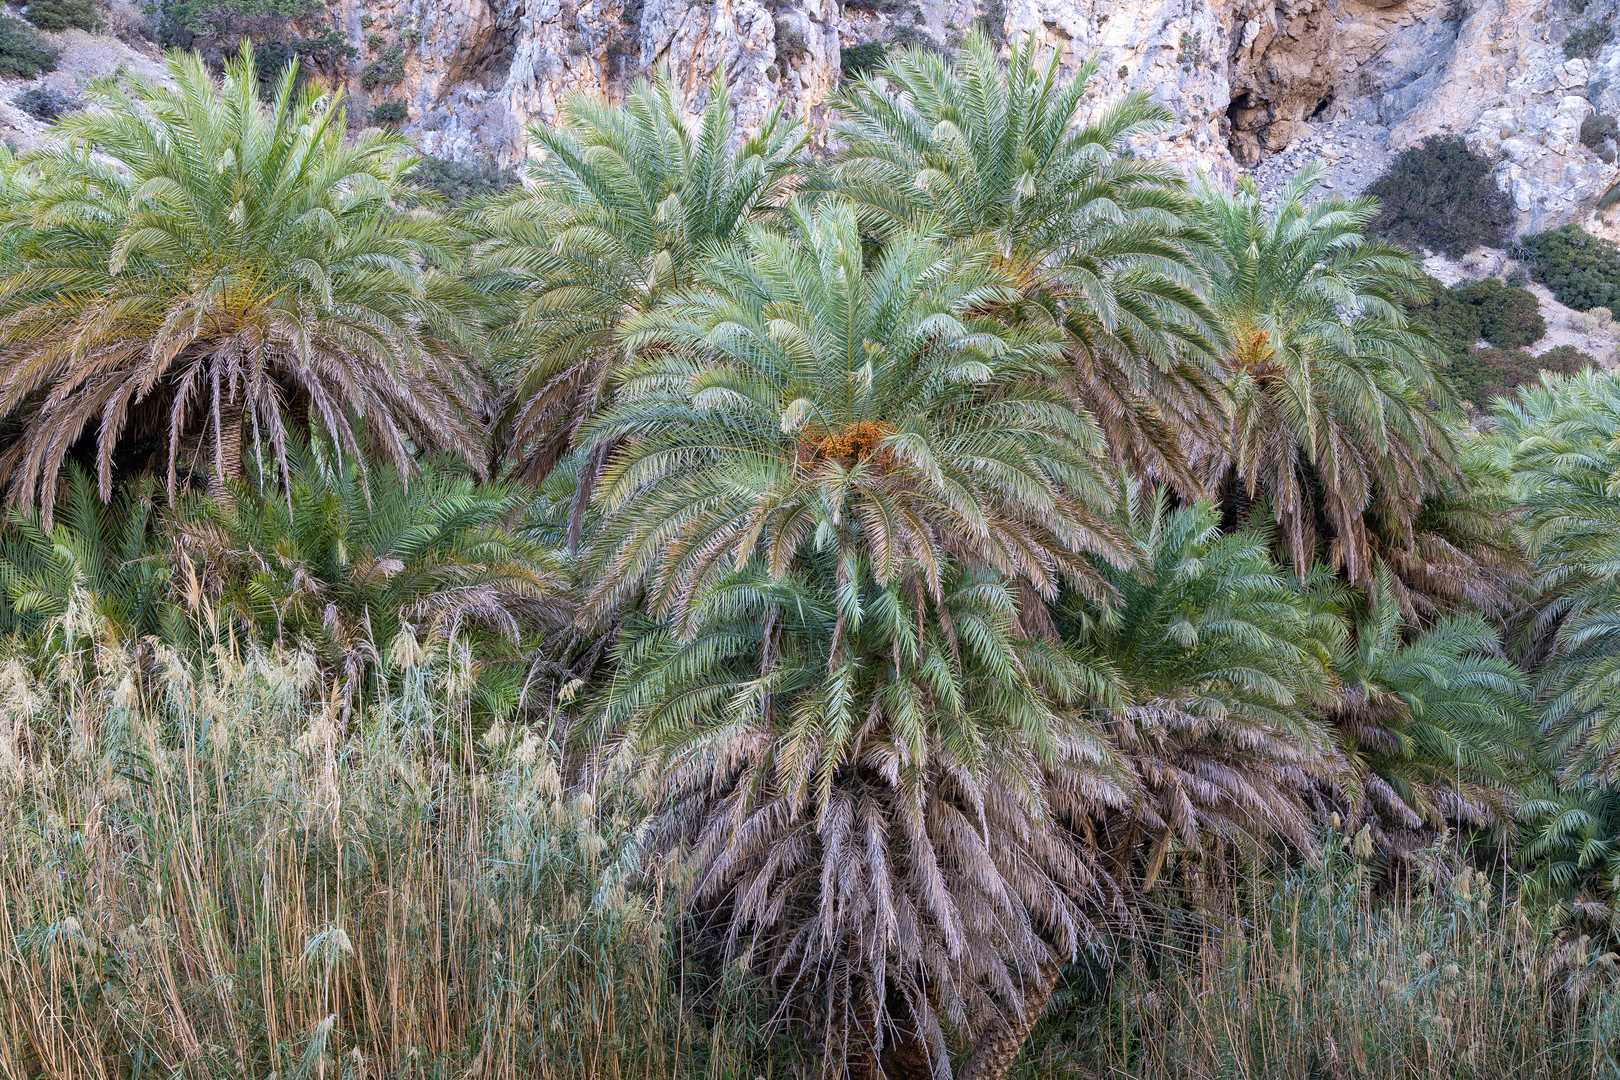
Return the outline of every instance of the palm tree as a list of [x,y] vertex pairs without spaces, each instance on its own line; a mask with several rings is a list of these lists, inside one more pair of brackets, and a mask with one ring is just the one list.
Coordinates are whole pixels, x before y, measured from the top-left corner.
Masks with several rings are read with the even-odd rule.
[[[255,486],[239,485],[233,500],[200,499],[181,513],[175,526],[192,567],[190,606],[214,617],[213,642],[227,640],[229,625],[263,647],[308,648],[338,682],[345,703],[366,687],[367,677],[379,673],[392,647],[413,651],[474,636],[514,643],[531,640],[535,630],[567,623],[567,577],[549,551],[503,527],[520,503],[518,492],[504,485],[475,483],[461,471],[428,459],[417,466],[418,476],[409,482],[396,470],[384,467],[364,471],[350,456],[339,460],[327,448],[289,445],[285,491],[261,493]],[[479,650],[485,658],[498,655],[493,647]]]
[[818,1024],[830,1056],[899,1075],[934,1075],[949,1031],[984,1032],[1004,1017],[1038,1014],[1050,970],[1084,945],[1118,900],[1082,837],[1090,815],[1128,799],[1103,737],[1079,706],[1109,687],[1039,632],[1060,585],[1100,598],[1108,588],[1088,555],[1123,565],[1131,555],[1108,515],[1113,499],[1095,427],[1050,387],[1059,350],[1050,335],[1011,330],[974,314],[1009,291],[984,260],[901,231],[867,264],[854,210],[839,201],[787,208],[788,234],[752,225],[748,248],[716,257],[701,286],[626,324],[640,362],[626,371],[614,406],[584,430],[589,440],[618,442],[596,485],[604,521],[591,566],[593,609],[606,612],[641,596],[645,619],[620,645],[619,672],[600,705],[605,725],[663,767],[667,840],[689,840],[698,860],[692,901],[732,955],[746,954],[787,993],[788,1008]]
[[750,220],[782,198],[808,134],[775,111],[753,137],[738,139],[727,82],[717,73],[695,130],[684,119],[681,96],[662,67],[650,81],[639,82],[619,105],[579,95],[564,102],[558,126],[532,125],[529,136],[545,154],[529,167],[529,186],[487,208],[477,219],[487,235],[477,254],[492,293],[508,304],[496,340],[513,380],[498,427],[499,444],[517,458],[517,476],[535,483],[573,446],[580,426],[607,402],[612,375],[624,358],[623,321],[696,282],[699,269],[712,250],[737,239]]
[[1373,587],[1378,561],[1367,518],[1375,515],[1385,540],[1408,549],[1424,495],[1458,483],[1452,434],[1442,415],[1453,395],[1430,365],[1438,353],[1423,334],[1407,325],[1397,302],[1423,288],[1422,270],[1408,254],[1363,236],[1377,208],[1371,199],[1307,198],[1320,179],[1319,168],[1300,171],[1270,212],[1247,179],[1234,195],[1206,186],[1199,217],[1217,240],[1225,264],[1214,279],[1213,301],[1231,336],[1225,363],[1228,421],[1225,437],[1206,444],[1202,457],[1230,512],[1246,518],[1248,502],[1262,499],[1276,522],[1281,550],[1300,574],[1322,558],[1362,589]]
[[1521,523],[1536,570],[1531,602],[1519,616],[1521,657],[1537,672],[1549,749],[1568,783],[1589,776],[1612,782],[1620,776],[1620,529],[1620,383],[1611,374],[1589,372],[1566,378],[1544,377],[1541,383],[1519,387],[1516,396],[1498,401],[1493,423],[1508,454],[1522,507]]
[[1188,200],[1181,179],[1167,166],[1129,153],[1132,140],[1165,126],[1171,115],[1140,94],[1129,95],[1084,125],[1078,116],[1097,62],[1088,63],[1067,85],[1060,80],[1060,52],[1040,62],[1031,36],[1003,62],[990,40],[976,32],[949,58],[918,49],[891,54],[880,69],[848,83],[836,101],[841,150],[824,185],[843,193],[860,205],[864,222],[881,233],[904,225],[932,228],[953,239],[986,247],[1017,288],[1016,317],[1062,328],[1072,363],[1062,382],[1074,399],[1102,425],[1111,455],[1137,475],[1170,482],[1186,493],[1200,486],[1187,461],[1188,431],[1210,439],[1219,421],[1210,361],[1217,330],[1201,296],[1204,279],[1197,262],[1206,240],[1188,224]]
[[1309,780],[1338,780],[1345,765],[1320,711],[1337,698],[1331,663],[1345,636],[1341,618],[1317,605],[1270,559],[1269,537],[1258,533],[1221,534],[1219,513],[1208,502],[1173,510],[1163,491],[1150,498],[1131,498],[1132,543],[1140,550],[1141,573],[1103,568],[1120,601],[1111,605],[1071,603],[1059,607],[1058,626],[1094,668],[1111,672],[1124,703],[1109,716],[1110,732],[1145,796],[1126,817],[1118,861],[1127,867],[1137,852],[1136,833],[1145,828],[1156,839],[1141,881],[1144,892],[1153,888],[1172,842],[1196,856],[1211,837],[1233,847],[1254,847],[1279,837],[1303,849],[1313,844]]
[[46,527],[37,511],[15,512],[0,534],[0,634],[15,635],[32,655],[43,657],[59,647],[71,647],[71,638],[84,628],[95,641],[111,647],[128,646],[146,636],[175,639],[184,614],[173,602],[168,540],[161,532],[149,485],[131,485],[109,505],[99,498],[93,480],[81,468],[71,467],[66,475],[66,503],[50,527]]
[[348,140],[340,98],[285,72],[270,104],[261,104],[251,53],[245,49],[217,85],[196,55],[174,55],[167,64],[173,88],[138,82],[129,91],[106,84],[90,92],[98,107],[76,112],[55,130],[69,141],[6,164],[0,226],[21,236],[0,287],[0,412],[21,434],[0,456],[0,473],[17,505],[38,500],[49,520],[58,468],[70,451],[93,457],[101,496],[110,497],[115,471],[166,461],[172,498],[181,462],[189,459],[219,491],[243,474],[243,452],[281,463],[290,427],[313,425],[352,454],[361,450],[408,470],[416,449],[441,447],[482,463],[475,411],[483,392],[466,361],[477,345],[470,294],[430,265],[453,257],[455,234],[433,215],[395,210],[411,158],[401,138],[372,131]]
[[1334,665],[1342,692],[1327,717],[1351,766],[1356,789],[1351,790],[1351,822],[1366,820],[1383,841],[1385,828],[1437,827],[1448,821],[1474,826],[1500,828],[1512,819],[1516,775],[1530,755],[1534,733],[1529,722],[1529,692],[1523,672],[1503,657],[1497,633],[1477,614],[1443,618],[1414,636],[1392,591],[1388,571],[1380,568],[1374,589],[1356,602],[1354,633]]

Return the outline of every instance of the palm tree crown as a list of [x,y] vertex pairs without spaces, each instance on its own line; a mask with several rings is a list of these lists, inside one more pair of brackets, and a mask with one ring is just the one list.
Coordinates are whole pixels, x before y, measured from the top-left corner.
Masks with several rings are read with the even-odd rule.
[[1209,359],[1218,331],[1201,297],[1203,277],[1197,261],[1205,238],[1188,224],[1189,201],[1180,178],[1165,165],[1128,153],[1132,140],[1167,124],[1170,114],[1140,94],[1129,95],[1088,124],[1078,118],[1096,63],[1087,64],[1066,84],[1060,79],[1061,53],[1039,60],[1030,37],[1003,62],[992,43],[976,32],[949,58],[914,49],[895,54],[874,75],[851,82],[836,101],[842,147],[828,179],[858,204],[867,222],[882,231],[906,223],[989,249],[1019,292],[1018,318],[1062,328],[1072,363],[1063,385],[1102,424],[1110,453],[1133,471],[1191,490],[1198,486],[1186,462],[1185,432],[1217,423]]
[[1377,206],[1369,199],[1305,199],[1321,178],[1319,169],[1308,168],[1295,177],[1273,211],[1267,211],[1252,183],[1244,180],[1236,194],[1206,190],[1200,214],[1219,245],[1225,267],[1216,275],[1213,299],[1232,336],[1225,360],[1230,430],[1205,449],[1210,472],[1228,493],[1268,499],[1283,551],[1300,573],[1322,557],[1360,588],[1373,587],[1375,558],[1364,515],[1376,509],[1395,531],[1409,533],[1423,496],[1454,475],[1452,436],[1439,416],[1453,396],[1429,365],[1436,352],[1424,336],[1406,325],[1397,301],[1422,289],[1422,271],[1407,253],[1364,237]]
[[339,99],[285,73],[269,106],[260,103],[252,57],[244,51],[217,86],[198,56],[177,55],[168,62],[174,89],[139,83],[127,91],[109,85],[92,91],[100,107],[76,113],[57,129],[72,142],[20,159],[1,211],[6,227],[21,231],[18,255],[0,284],[0,412],[22,425],[25,434],[0,456],[0,473],[18,504],[39,500],[49,515],[58,465],[92,428],[97,479],[104,499],[110,496],[115,454],[148,451],[168,466],[171,491],[181,459],[189,456],[214,480],[241,476],[244,434],[258,455],[280,462],[289,423],[306,417],[340,445],[410,467],[415,449],[438,445],[479,460],[474,412],[481,392],[464,363],[473,325],[456,289],[423,262],[447,258],[454,232],[433,217],[402,214],[391,206],[410,158],[401,139],[374,131],[347,141]]
[[480,264],[506,306],[496,344],[515,376],[498,436],[518,456],[520,476],[538,481],[572,445],[580,424],[604,404],[610,377],[623,356],[622,322],[696,281],[700,265],[714,248],[736,240],[748,223],[782,196],[808,134],[773,111],[759,132],[741,140],[735,130],[728,86],[718,73],[696,127],[689,127],[668,71],[660,68],[649,81],[637,83],[621,106],[579,95],[564,103],[559,126],[533,125],[529,134],[545,155],[530,167],[530,188],[486,208],[478,218],[488,237],[479,250]]

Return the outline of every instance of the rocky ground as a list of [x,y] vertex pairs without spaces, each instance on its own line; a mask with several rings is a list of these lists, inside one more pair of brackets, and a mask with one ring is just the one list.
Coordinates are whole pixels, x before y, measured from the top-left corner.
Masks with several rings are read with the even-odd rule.
[[1249,173],[1268,205],[1291,180],[1297,171],[1309,164],[1319,162],[1325,171],[1320,191],[1342,196],[1357,196],[1382,173],[1397,153],[1390,145],[1390,133],[1387,129],[1363,116],[1305,125],[1305,132],[1283,151],[1265,159]]
[[[47,123],[25,112],[15,101],[22,92],[33,87],[44,87],[73,96],[96,79],[122,73],[157,79],[165,78],[161,52],[150,38],[145,19],[135,5],[116,1],[108,7],[107,32],[94,34],[78,30],[42,34],[62,53],[56,70],[28,80],[0,78],[0,139],[15,149],[25,150],[37,145],[47,129]],[[16,8],[7,8],[5,14],[18,16]]]

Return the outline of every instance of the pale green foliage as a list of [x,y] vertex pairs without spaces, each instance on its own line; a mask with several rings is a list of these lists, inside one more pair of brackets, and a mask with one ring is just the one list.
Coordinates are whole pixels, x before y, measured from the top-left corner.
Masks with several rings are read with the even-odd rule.
[[477,348],[469,299],[453,279],[423,264],[450,257],[457,233],[437,217],[394,210],[411,157],[398,137],[374,131],[348,141],[339,101],[286,71],[270,104],[261,104],[251,54],[245,51],[217,84],[196,55],[170,57],[172,88],[135,81],[92,88],[94,105],[65,119],[55,131],[66,140],[4,164],[0,221],[14,255],[0,283],[0,411],[24,430],[0,457],[0,471],[15,503],[52,509],[55,475],[67,451],[86,434],[95,436],[97,484],[110,498],[117,452],[135,440],[164,445],[172,495],[182,458],[211,478],[240,476],[244,427],[267,442],[279,464],[294,406],[350,453],[360,452],[359,430],[368,451],[407,471],[420,447],[441,446],[483,464],[469,410],[484,391],[464,362]]
[[[1284,554],[1301,573],[1321,557],[1360,589],[1372,588],[1379,560],[1366,518],[1375,516],[1389,546],[1411,547],[1410,532],[1424,495],[1457,482],[1452,435],[1442,418],[1452,396],[1429,364],[1438,353],[1423,335],[1407,326],[1397,301],[1422,289],[1422,268],[1406,253],[1363,236],[1377,206],[1370,200],[1326,197],[1304,202],[1320,178],[1319,169],[1303,170],[1269,212],[1247,180],[1233,195],[1209,187],[1200,201],[1200,218],[1218,242],[1222,261],[1211,298],[1232,336],[1226,357],[1228,431],[1210,433],[1202,455],[1216,484],[1267,500]],[[1317,534],[1318,517],[1330,526],[1326,535]],[[1404,607],[1414,606],[1398,588]]]
[[[385,467],[362,473],[351,460],[334,461],[329,447],[290,446],[284,491],[259,492],[243,486],[229,501],[205,500],[178,516],[179,545],[196,563],[199,605],[206,601],[214,619],[233,621],[233,629],[267,647],[308,649],[342,679],[344,700],[351,699],[392,648],[460,650],[472,637],[483,637],[482,658],[495,660],[498,640],[514,646],[540,628],[561,626],[569,614],[567,577],[547,549],[502,527],[520,503],[510,486],[477,483],[454,467],[424,459],[412,481]],[[226,628],[215,623],[211,637],[222,640]]]
[[591,602],[605,614],[640,592],[643,612],[660,622],[626,643],[602,706],[606,724],[665,768],[672,830],[691,838],[699,865],[698,909],[724,913],[727,943],[791,986],[790,1009],[813,1020],[832,1055],[907,1041],[943,1054],[946,1032],[977,1031],[1000,1010],[1020,1011],[1041,970],[1088,942],[1112,891],[1079,837],[1064,826],[1128,797],[1112,773],[1105,744],[1076,706],[1105,686],[1030,629],[1062,582],[1097,596],[1106,591],[1087,553],[1125,562],[1123,538],[1107,519],[1113,493],[1096,460],[1097,432],[1042,380],[1054,351],[1049,337],[1009,331],[973,313],[1008,287],[982,262],[910,233],[898,234],[868,267],[852,209],[838,202],[788,209],[788,232],[752,227],[748,248],[720,255],[705,270],[705,286],[630,322],[627,337],[645,360],[627,371],[615,406],[587,430],[590,438],[624,440],[599,480],[604,509]]
[[697,282],[704,261],[717,246],[733,241],[784,193],[808,133],[774,111],[758,132],[743,140],[735,130],[729,87],[718,71],[695,129],[684,120],[681,94],[661,67],[650,81],[637,82],[621,106],[582,95],[567,99],[556,126],[533,124],[528,133],[545,156],[529,167],[529,188],[515,192],[476,215],[488,238],[478,248],[478,262],[501,305],[495,347],[513,378],[496,434],[529,481],[542,478],[574,442],[579,426],[610,397],[610,382],[624,356],[621,321]]
[[1219,331],[1201,296],[1205,279],[1196,262],[1205,240],[1189,223],[1190,204],[1179,176],[1167,166],[1130,154],[1132,138],[1162,129],[1171,115],[1142,94],[1129,95],[1086,124],[1079,117],[1096,61],[1063,82],[1060,52],[1040,61],[1030,36],[1003,62],[992,42],[976,32],[949,58],[918,49],[891,54],[880,69],[846,86],[837,101],[841,147],[826,179],[860,208],[863,221],[885,233],[905,225],[984,248],[1020,292],[1009,318],[1060,327],[1073,363],[1060,385],[1100,422],[1113,458],[1141,476],[1168,481],[1187,491],[1199,487],[1187,461],[1188,435],[1217,424],[1210,359]]
[[1131,499],[1131,543],[1140,551],[1139,569],[1102,571],[1120,599],[1116,605],[1069,603],[1057,609],[1058,628],[1089,662],[1116,680],[1122,705],[1110,714],[1109,733],[1138,778],[1139,801],[1132,806],[1132,819],[1154,831],[1161,849],[1172,839],[1191,853],[1201,852],[1211,834],[1236,846],[1252,846],[1280,835],[1303,847],[1312,844],[1308,781],[1328,783],[1340,778],[1344,764],[1320,710],[1334,696],[1330,662],[1343,637],[1342,621],[1317,605],[1270,559],[1268,536],[1251,533],[1222,535],[1209,504],[1173,510],[1163,494]]
[[1090,416],[1075,411],[1050,384],[1057,349],[1050,334],[1007,328],[977,312],[1007,293],[1006,281],[982,260],[910,233],[895,237],[868,268],[853,212],[832,202],[812,212],[794,204],[786,232],[753,226],[748,246],[713,259],[699,288],[627,324],[628,338],[646,358],[625,373],[617,404],[588,429],[593,442],[624,441],[598,482],[610,526],[604,530],[595,607],[607,610],[645,586],[647,611],[684,629],[703,584],[744,565],[758,549],[770,574],[781,575],[809,544],[843,558],[867,558],[878,584],[906,581],[913,609],[942,598],[949,563],[992,570],[1049,599],[1063,582],[1094,594],[1101,588],[1087,552],[1121,563],[1129,558],[1111,519],[1114,485],[1097,460],[1101,442]]
[[1380,569],[1375,589],[1357,604],[1352,634],[1335,666],[1342,688],[1328,715],[1351,765],[1353,824],[1365,816],[1387,827],[1443,826],[1446,821],[1482,827],[1499,827],[1510,819],[1516,796],[1513,783],[1531,756],[1534,734],[1529,711],[1530,697],[1524,673],[1503,657],[1496,631],[1478,615],[1450,616],[1418,631],[1406,622],[1391,590],[1388,572]]
[[1612,375],[1589,372],[1567,378],[1547,378],[1498,403],[1494,423],[1510,459],[1523,510],[1523,527],[1536,572],[1534,601],[1521,619],[1525,656],[1540,667],[1538,682],[1552,755],[1568,781],[1590,774],[1611,784],[1620,779],[1620,516],[1620,385]]

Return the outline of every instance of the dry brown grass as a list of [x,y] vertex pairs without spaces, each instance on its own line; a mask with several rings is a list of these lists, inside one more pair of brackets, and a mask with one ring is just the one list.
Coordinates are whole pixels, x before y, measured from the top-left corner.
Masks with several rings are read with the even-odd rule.
[[347,729],[310,662],[290,655],[214,663],[204,673],[162,657],[142,679],[120,651],[91,646],[68,657],[44,680],[13,660],[0,674],[0,1076],[21,1077],[651,1077],[773,1074],[748,1023],[686,984],[657,881],[640,881],[641,851],[631,793],[621,786],[590,793],[563,783],[554,751],[536,732],[494,728],[473,751],[465,725],[465,674],[410,649],[399,695],[372,706]]
[[1516,896],[1503,897],[1505,882],[1466,868],[1443,886],[1416,881],[1393,896],[1373,897],[1367,867],[1348,850],[1278,882],[1262,878],[1240,890],[1217,890],[1197,898],[1196,916],[1173,920],[1159,947],[1131,953],[1089,990],[1076,988],[1070,1013],[1049,1016],[1041,1041],[1026,1057],[1025,1076],[1211,1080],[1520,1080],[1585,1080],[1616,1075],[1620,1067],[1620,997],[1612,988],[1617,959],[1583,939],[1562,939],[1553,932],[1561,913],[1535,909]]

